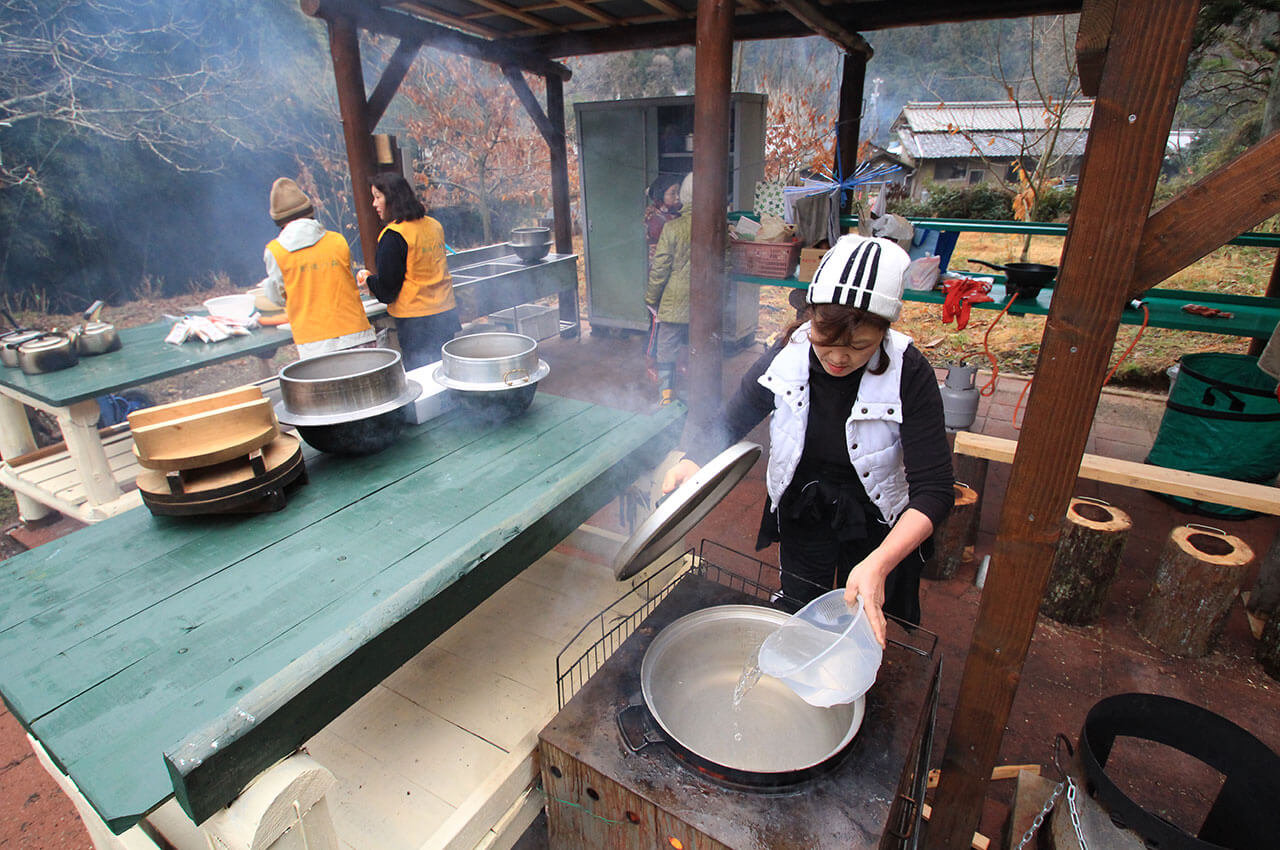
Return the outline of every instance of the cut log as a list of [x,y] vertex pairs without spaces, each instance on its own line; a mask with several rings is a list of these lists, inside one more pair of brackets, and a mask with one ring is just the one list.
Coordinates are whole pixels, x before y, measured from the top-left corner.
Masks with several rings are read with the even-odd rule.
[[1280,534],[1277,535],[1259,565],[1257,580],[1246,604],[1248,611],[1257,616],[1265,618],[1277,613],[1280,608]]
[[1263,626],[1255,652],[1255,657],[1266,673],[1272,678],[1280,681],[1280,612],[1274,612]]
[[965,548],[973,544],[970,535],[973,517],[979,498],[975,490],[958,482],[954,485],[955,503],[951,512],[934,534],[934,553],[924,564],[922,575],[926,579],[943,580],[953,577],[963,559]]
[[1137,631],[1146,640],[1169,654],[1188,657],[1207,655],[1221,631],[1232,602],[1239,591],[1254,554],[1242,539],[1198,524],[1173,528],[1159,559],[1155,579],[1148,597],[1139,605],[1136,616]]
[[1041,613],[1059,622],[1074,625],[1087,625],[1098,621],[1108,590],[1119,568],[1121,554],[1133,521],[1124,511],[1103,502],[1075,497],[1070,502],[1062,524],[1062,530],[1045,594],[1040,607]]

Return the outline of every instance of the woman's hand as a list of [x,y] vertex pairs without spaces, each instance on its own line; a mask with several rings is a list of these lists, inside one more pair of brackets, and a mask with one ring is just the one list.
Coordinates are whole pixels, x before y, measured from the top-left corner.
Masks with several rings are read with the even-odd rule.
[[366,285],[367,278],[370,276],[370,272],[366,269],[362,268],[356,272],[355,278],[358,286],[363,287]]
[[684,457],[668,470],[663,480],[663,495],[667,494],[673,491],[700,470],[699,465]]
[[885,580],[888,572],[873,553],[853,568],[846,584],[845,601],[852,609],[860,596],[863,601],[863,609],[876,639],[883,649],[886,645],[886,618],[883,612]]

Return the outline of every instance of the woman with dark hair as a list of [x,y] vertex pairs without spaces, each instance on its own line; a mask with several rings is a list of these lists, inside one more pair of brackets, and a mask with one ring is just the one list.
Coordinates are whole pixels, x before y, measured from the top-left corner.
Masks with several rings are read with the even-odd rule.
[[663,488],[668,493],[729,444],[740,439],[771,413],[767,483],[768,497],[757,543],[759,549],[778,541],[782,593],[786,602],[797,607],[841,585],[851,607],[860,596],[877,640],[885,644],[885,612],[914,624],[920,623],[919,578],[930,549],[932,532],[951,510],[954,499],[953,476],[938,381],[930,364],[907,336],[889,327],[899,316],[908,255],[897,244],[885,239],[846,235],[824,256],[807,291],[807,320],[795,324],[748,372],[715,427],[706,431],[665,477]]
[[388,312],[394,319],[405,368],[409,370],[440,360],[442,346],[460,330],[451,276],[447,268],[444,233],[440,223],[430,216],[406,179],[398,173],[382,171],[371,179],[372,205],[385,226],[379,237],[376,255],[377,275],[362,269],[358,277],[381,302],[388,305]]

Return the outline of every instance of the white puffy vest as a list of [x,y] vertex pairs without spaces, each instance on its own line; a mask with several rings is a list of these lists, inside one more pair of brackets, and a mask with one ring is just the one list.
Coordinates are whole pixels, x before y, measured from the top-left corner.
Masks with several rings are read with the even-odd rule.
[[[886,522],[892,525],[907,505],[909,496],[899,434],[902,417],[900,391],[903,355],[911,339],[890,328],[886,333],[884,346],[889,356],[889,365],[879,376],[864,371],[855,402],[845,426],[850,459],[868,495]],[[767,488],[774,511],[795,473],[803,450],[809,407],[809,357],[811,348],[807,334],[809,327],[808,322],[800,327],[771,363],[759,380],[760,384],[775,394],[775,408],[770,425],[771,444],[766,479]],[[883,355],[877,351],[869,368]]]

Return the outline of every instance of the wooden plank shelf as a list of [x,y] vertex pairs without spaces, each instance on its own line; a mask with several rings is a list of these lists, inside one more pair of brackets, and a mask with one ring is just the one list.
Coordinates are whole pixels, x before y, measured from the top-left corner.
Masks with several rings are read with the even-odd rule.
[[[1079,474],[1081,478],[1130,487],[1280,516],[1280,487],[1251,483],[1085,453],[1082,458]],[[1013,462],[1017,448],[1017,441],[964,431],[956,433],[954,448],[955,453],[1007,463]]]
[[113,502],[94,506],[89,504],[82,477],[64,442],[0,463],[0,482],[16,492],[24,493],[44,503],[50,503],[60,512],[86,523],[95,522],[142,505],[140,495],[133,486],[140,468],[134,451],[132,433],[126,428],[103,436],[102,441],[112,475],[125,492]]

